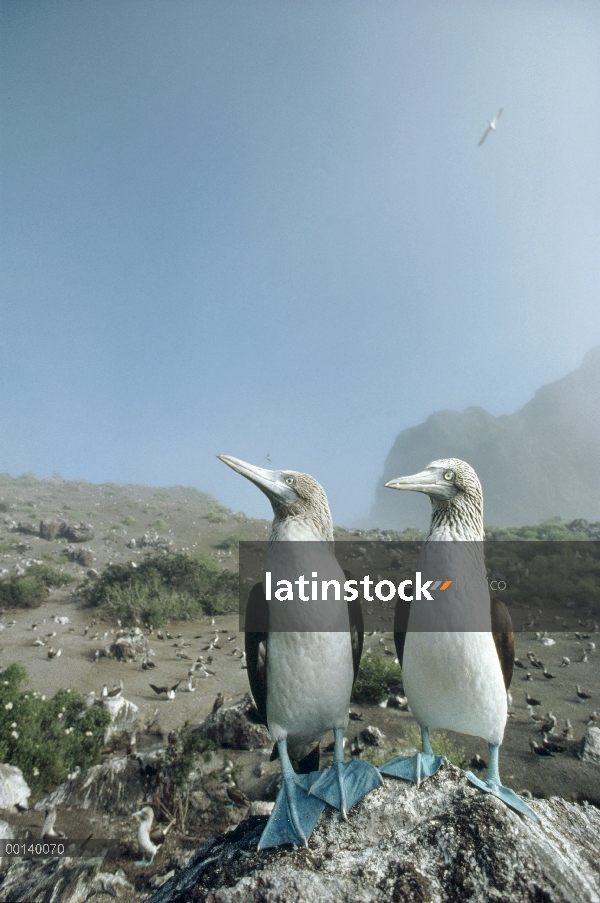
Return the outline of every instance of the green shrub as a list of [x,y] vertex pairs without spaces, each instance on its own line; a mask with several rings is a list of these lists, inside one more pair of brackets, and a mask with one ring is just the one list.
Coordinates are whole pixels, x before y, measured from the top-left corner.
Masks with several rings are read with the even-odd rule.
[[239,546],[239,543],[243,538],[237,534],[233,534],[218,542],[214,547],[221,550],[229,550],[235,547]]
[[[432,748],[434,754],[440,756],[446,756],[452,764],[462,769],[468,768],[469,763],[464,748],[450,738],[444,731],[437,730],[430,733],[430,740]],[[405,740],[420,751],[422,745],[421,740],[421,732],[417,725],[410,724],[405,732]]]
[[124,518],[123,518],[122,522],[125,526],[129,526],[130,527],[135,525],[136,523],[136,519],[129,515]]
[[13,663],[0,672],[0,761],[19,767],[32,791],[46,790],[63,781],[76,766],[85,769],[97,763],[103,743],[104,731],[110,720],[109,712],[96,706],[89,707],[79,693],[71,689],[60,689],[50,701],[35,692],[24,692],[19,685],[27,679],[27,672],[21,665]]
[[48,587],[65,585],[73,579],[71,575],[53,568],[46,564],[33,564],[28,569],[25,575],[19,576],[13,575],[0,581],[0,607],[36,608],[48,598]]
[[136,567],[131,564],[117,564],[109,566],[101,575],[90,582],[83,593],[87,604],[110,612],[126,623],[134,623],[138,620],[150,626],[157,627],[169,620],[178,620],[196,616],[202,613],[212,615],[235,611],[238,605],[238,575],[228,571],[221,571],[218,564],[205,557],[187,555],[183,553],[170,553],[159,556],[149,555]]
[[226,517],[222,514],[215,512],[210,512],[203,517],[210,523],[215,524],[220,524],[226,522]]
[[52,567],[44,563],[40,564],[32,564],[27,571],[27,576],[31,576],[47,587],[58,587],[63,586],[73,581],[74,577],[70,574]]
[[162,518],[158,518],[150,525],[152,529],[159,531],[165,531],[169,528],[167,524]]
[[5,607],[34,608],[42,604],[48,596],[48,588],[31,576],[13,576],[0,581],[0,606]]
[[374,655],[368,650],[362,657],[352,694],[352,702],[359,704],[377,704],[384,700],[394,688],[401,684],[402,678],[402,669],[397,663],[390,661],[383,655]]

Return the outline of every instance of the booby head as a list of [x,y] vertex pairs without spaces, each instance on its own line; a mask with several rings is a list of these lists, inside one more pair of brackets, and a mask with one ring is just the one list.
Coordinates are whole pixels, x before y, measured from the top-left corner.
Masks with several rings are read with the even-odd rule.
[[432,504],[432,516],[430,534],[437,528],[446,527],[460,539],[483,540],[483,496],[481,484],[475,470],[467,463],[455,457],[433,461],[422,471],[413,475],[392,479],[384,485],[389,488],[422,492],[430,497]]
[[132,812],[132,817],[139,818],[141,822],[145,823],[149,829],[152,823],[154,817],[154,813],[152,807],[148,806],[144,806],[143,808],[133,813]]
[[333,542],[333,525],[326,494],[322,487],[315,478],[307,474],[290,470],[286,471],[264,469],[227,455],[216,456],[237,472],[251,481],[267,496],[273,508],[274,516],[272,538],[292,538],[280,536],[282,524],[291,519],[310,523],[316,535],[297,536],[293,538],[317,539]]

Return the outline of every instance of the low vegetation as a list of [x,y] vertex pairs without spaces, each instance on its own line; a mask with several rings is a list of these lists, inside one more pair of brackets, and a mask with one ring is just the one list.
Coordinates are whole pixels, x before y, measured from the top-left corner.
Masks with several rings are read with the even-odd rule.
[[74,579],[71,575],[43,563],[34,563],[27,570],[25,574],[9,576],[0,581],[0,607],[36,608],[47,599],[49,587],[56,587],[65,585]]
[[402,671],[399,665],[380,654],[374,655],[368,649],[362,656],[357,677],[352,691],[352,702],[358,704],[378,704],[388,697],[392,691],[401,686],[402,678]]
[[30,788],[35,792],[46,790],[64,781],[76,766],[85,769],[97,763],[102,749],[104,730],[111,719],[108,712],[96,706],[88,707],[84,699],[74,689],[60,689],[51,700],[35,692],[21,689],[21,684],[27,681],[27,671],[23,666],[13,663],[0,672],[0,761],[20,768]]
[[[462,769],[466,769],[469,764],[464,748],[453,740],[442,730],[436,730],[430,732],[430,739],[433,752],[435,755],[444,756],[454,765]],[[419,751],[422,746],[420,728],[414,724],[409,724],[405,730],[405,741]]]
[[226,537],[220,541],[215,545],[215,548],[226,551],[238,547],[240,542],[243,538],[237,534],[233,534]]
[[238,606],[238,575],[228,571],[222,571],[217,563],[205,556],[193,556],[182,553],[147,556],[138,566],[132,563],[111,565],[98,577],[91,580],[82,592],[88,606],[97,607],[111,613],[125,624],[142,623],[155,628],[170,620],[185,619],[203,614],[214,615],[235,611]]
[[553,517],[535,526],[500,528],[486,525],[485,532],[486,540],[501,541],[585,541],[600,539],[600,522],[590,523],[583,519],[577,519],[567,523],[559,517]]

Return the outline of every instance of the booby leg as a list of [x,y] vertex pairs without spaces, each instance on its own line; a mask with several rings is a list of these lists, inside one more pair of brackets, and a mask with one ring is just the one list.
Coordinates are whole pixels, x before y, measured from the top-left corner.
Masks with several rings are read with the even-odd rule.
[[498,765],[498,759],[499,747],[489,744],[490,761],[486,777],[482,780],[478,778],[470,771],[466,772],[466,776],[471,783],[486,793],[491,793],[519,813],[532,819],[537,823],[541,823],[539,817],[514,791],[501,784]]
[[411,757],[397,756],[390,760],[379,768],[380,774],[396,777],[413,782],[418,786],[422,780],[435,774],[441,766],[448,763],[448,759],[444,756],[439,756],[434,754],[431,746],[428,727],[421,726],[422,742],[422,751]]
[[259,841],[258,850],[289,844],[308,847],[308,840],[325,805],[321,799],[308,795],[310,784],[315,778],[315,773],[307,775],[298,775],[294,771],[289,758],[286,739],[277,742],[282,773],[282,785],[278,794],[273,811]]
[[321,772],[317,780],[310,788],[310,795],[315,796],[341,811],[343,819],[347,821],[347,811],[365,795],[372,790],[382,785],[383,781],[377,769],[369,763],[353,758],[345,762],[343,743],[343,729],[337,727],[334,731],[334,761],[332,767]]
[[146,856],[145,852],[144,852],[141,860],[136,861],[134,864],[137,866],[142,866],[151,865],[153,862],[153,855],[150,861],[146,860]]

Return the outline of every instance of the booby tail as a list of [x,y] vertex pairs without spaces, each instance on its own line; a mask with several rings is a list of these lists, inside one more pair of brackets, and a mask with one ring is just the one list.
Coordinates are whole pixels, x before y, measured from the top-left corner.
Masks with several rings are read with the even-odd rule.
[[319,773],[317,780],[311,785],[309,793],[312,797],[316,797],[341,811],[343,819],[347,820],[347,811],[368,793],[384,783],[377,769],[370,763],[353,758],[345,762],[343,747],[343,731],[340,727],[334,731],[335,742],[333,766]]
[[391,776],[410,781],[419,786],[422,780],[435,774],[442,765],[448,764],[448,759],[444,756],[435,755],[432,749],[429,736],[429,731],[427,727],[421,727],[422,741],[422,751],[411,757],[397,756],[382,765],[379,770],[381,774]]
[[289,844],[296,846],[308,846],[308,840],[326,803],[317,797],[309,795],[309,789],[318,777],[319,772],[308,774],[295,774],[289,758],[286,739],[277,742],[282,774],[282,783],[272,812],[258,844],[258,850]]

